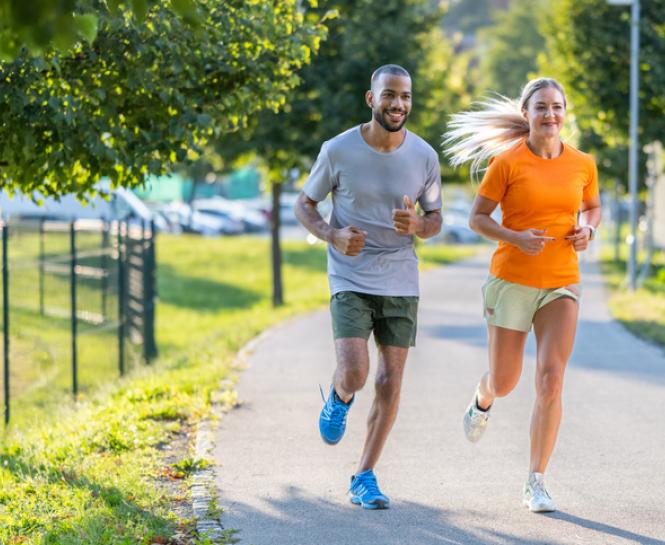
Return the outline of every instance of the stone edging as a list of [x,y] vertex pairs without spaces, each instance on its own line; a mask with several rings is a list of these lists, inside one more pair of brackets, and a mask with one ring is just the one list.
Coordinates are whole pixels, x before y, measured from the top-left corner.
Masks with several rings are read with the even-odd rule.
[[[215,488],[215,465],[211,465],[193,472],[192,476],[191,491],[193,516],[196,522],[196,532],[201,537],[206,537],[214,543],[224,538],[224,528],[220,519],[209,515],[209,509],[211,502],[217,498],[217,492]],[[216,424],[213,419],[221,417],[222,413],[219,407],[213,407],[213,417],[208,417],[199,424],[196,434],[194,455],[196,460],[208,460],[212,458],[215,446],[214,435]],[[251,340],[243,346],[234,359],[232,366],[235,367],[246,362],[249,356],[258,344],[271,334],[272,328],[270,328]]]

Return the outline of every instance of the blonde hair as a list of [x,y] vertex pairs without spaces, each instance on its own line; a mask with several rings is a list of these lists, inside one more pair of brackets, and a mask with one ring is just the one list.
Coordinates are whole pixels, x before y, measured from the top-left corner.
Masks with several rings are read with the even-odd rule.
[[566,99],[563,87],[556,80],[549,78],[540,78],[529,81],[523,89],[520,98],[516,100],[500,95],[496,98],[490,98],[473,104],[478,108],[452,115],[443,138],[444,151],[449,157],[450,163],[454,168],[470,161],[471,176],[474,180],[484,164],[492,157],[508,150],[529,134],[529,124],[522,114],[523,110],[527,109],[529,100],[536,91],[545,88],[555,88],[560,92],[566,105]]

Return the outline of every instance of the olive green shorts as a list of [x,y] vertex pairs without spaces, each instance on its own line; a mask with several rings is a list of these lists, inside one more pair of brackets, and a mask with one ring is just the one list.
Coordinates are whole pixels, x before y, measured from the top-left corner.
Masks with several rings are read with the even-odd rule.
[[332,295],[330,305],[332,320],[334,339],[356,337],[367,339],[373,331],[377,344],[387,346],[410,347],[415,345],[415,341],[417,326],[417,317],[418,297],[412,296],[386,296],[374,295],[350,291],[343,291]]
[[580,284],[573,284],[557,288],[546,288],[542,289],[523,285],[507,281],[490,275],[488,279],[482,288],[484,315],[488,324],[500,327],[527,332],[531,329],[534,317],[537,311],[547,304],[561,297],[568,297],[578,302],[580,295]]

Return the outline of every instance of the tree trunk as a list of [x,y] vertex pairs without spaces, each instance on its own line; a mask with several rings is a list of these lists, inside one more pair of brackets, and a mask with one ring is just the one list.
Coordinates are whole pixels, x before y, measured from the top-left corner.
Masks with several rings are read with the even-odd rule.
[[272,211],[271,218],[272,240],[272,260],[273,294],[273,306],[277,307],[284,304],[281,268],[282,260],[280,240],[280,199],[282,187],[281,183],[273,181],[271,185],[272,189]]

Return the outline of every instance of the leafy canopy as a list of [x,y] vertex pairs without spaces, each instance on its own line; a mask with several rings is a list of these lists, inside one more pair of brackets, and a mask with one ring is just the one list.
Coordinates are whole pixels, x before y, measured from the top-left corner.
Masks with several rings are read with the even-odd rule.
[[[576,120],[582,134],[581,145],[594,151],[601,160],[599,165],[610,175],[625,176],[625,148],[628,144],[629,108],[630,28],[630,7],[609,5],[606,0],[560,0],[545,21],[545,32],[550,58],[540,59],[566,87]],[[639,80],[640,123],[639,130],[641,144],[661,139],[665,133],[665,10],[665,0],[641,1]]]
[[290,94],[284,107],[277,115],[267,110],[250,120],[249,131],[220,140],[217,151],[228,160],[242,153],[255,153],[271,168],[273,181],[281,181],[289,169],[308,170],[323,142],[353,126],[368,121],[371,115],[364,98],[372,72],[380,65],[394,63],[404,66],[413,76],[413,108],[408,127],[427,140],[433,147],[438,148],[448,115],[464,104],[468,89],[465,60],[454,57],[452,47],[440,29],[443,8],[430,0],[320,0],[318,8],[320,17],[328,10],[336,9],[340,16],[328,23],[329,38],[322,44],[318,56],[300,72],[303,83]]
[[182,161],[195,158],[205,143],[240,127],[263,108],[278,110],[299,81],[296,71],[310,61],[326,31],[319,17],[301,9],[299,0],[228,1],[195,0],[197,25],[176,14],[173,7],[187,5],[181,0],[154,2],[141,24],[135,13],[120,5],[110,10],[102,0],[91,3],[98,26],[94,42],[80,41],[67,51],[50,48],[43,55],[34,57],[24,50],[13,61],[0,63],[0,183],[5,189],[56,195],[73,192],[81,196],[92,193],[99,178],[107,175],[114,185],[136,186],[149,174],[162,175]]

